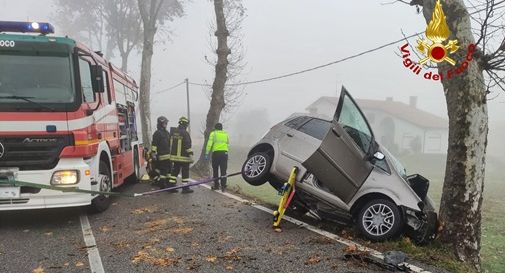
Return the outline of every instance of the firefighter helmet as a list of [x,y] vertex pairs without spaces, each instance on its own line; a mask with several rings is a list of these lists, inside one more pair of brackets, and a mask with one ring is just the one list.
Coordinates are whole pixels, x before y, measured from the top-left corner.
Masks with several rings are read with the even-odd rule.
[[185,117],[181,117],[179,120],[179,124],[182,125],[187,125],[189,124],[189,120]]
[[164,124],[167,123],[168,123],[168,119],[164,116],[159,116],[161,117],[158,117],[157,121],[157,125],[159,126]]

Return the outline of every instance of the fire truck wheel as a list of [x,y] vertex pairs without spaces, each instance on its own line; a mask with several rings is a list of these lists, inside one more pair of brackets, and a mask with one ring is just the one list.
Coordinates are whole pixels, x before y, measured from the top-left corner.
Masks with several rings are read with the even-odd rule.
[[138,182],[141,179],[140,174],[141,173],[140,168],[139,157],[139,153],[137,148],[135,148],[134,153],[134,182]]
[[[112,181],[111,177],[111,173],[108,165],[105,161],[100,161],[99,170],[99,190],[103,192],[110,192],[112,189],[111,181]],[[92,209],[96,212],[103,212],[109,207],[111,203],[111,199],[109,195],[99,195],[93,199],[91,205]]]

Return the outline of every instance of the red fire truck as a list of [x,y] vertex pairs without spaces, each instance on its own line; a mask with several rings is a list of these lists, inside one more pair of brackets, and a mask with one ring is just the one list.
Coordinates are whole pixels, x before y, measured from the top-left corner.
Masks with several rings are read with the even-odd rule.
[[[120,185],[128,178],[139,179],[144,173],[144,164],[138,103],[139,91],[135,81],[103,58],[101,52],[95,52],[84,45],[66,37],[55,37],[47,34],[54,33],[52,24],[35,22],[0,22],[0,178],[63,187],[77,187],[81,189],[108,192]],[[81,206],[91,205],[98,212],[108,208],[111,201],[109,196],[57,191],[35,187],[11,187],[1,186],[0,191],[0,210],[13,210]]]

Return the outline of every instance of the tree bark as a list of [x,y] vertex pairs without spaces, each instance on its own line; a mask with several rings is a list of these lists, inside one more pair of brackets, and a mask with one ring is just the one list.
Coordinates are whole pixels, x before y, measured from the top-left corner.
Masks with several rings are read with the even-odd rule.
[[224,11],[224,5],[223,0],[214,0],[214,7],[216,18],[216,24],[217,28],[215,35],[218,41],[218,47],[216,51],[218,58],[215,67],[215,78],[212,87],[213,91],[212,92],[210,106],[206,120],[206,128],[204,132],[204,137],[205,141],[198,161],[191,169],[203,175],[207,175],[210,171],[208,162],[204,158],[206,145],[210,132],[214,129],[215,124],[219,122],[220,116],[222,111],[225,106],[225,98],[224,94],[226,81],[227,81],[228,65],[228,56],[231,52],[228,46],[228,39],[229,33],[227,29],[226,21]]
[[[442,83],[446,99],[449,121],[449,133],[446,169],[440,211],[440,220],[443,227],[439,238],[442,242],[452,245],[452,249],[459,260],[470,264],[480,272],[481,225],[481,214],[482,196],[484,184],[486,145],[487,147],[488,117],[485,86],[482,69],[476,59],[479,54],[474,54],[474,58],[469,64],[465,73],[450,78],[444,77]],[[442,2],[448,25],[452,33],[450,39],[457,39],[461,49],[450,56],[457,61],[456,67],[444,62],[438,64],[439,73],[445,73],[449,70],[455,71],[460,64],[465,60],[469,45],[475,43],[471,29],[469,13],[462,0],[447,0]],[[431,0],[423,0],[423,12],[427,22],[430,21],[435,2]]]
[[145,146],[149,147],[151,143],[151,122],[150,99],[151,71],[151,67],[154,43],[154,39],[156,32],[156,24],[158,12],[164,0],[150,0],[148,5],[146,6],[147,0],[138,0],[138,3],[144,27],[143,38],[144,36],[143,45],[141,67],[140,90],[140,107],[142,128],[143,128],[142,132],[143,142]]

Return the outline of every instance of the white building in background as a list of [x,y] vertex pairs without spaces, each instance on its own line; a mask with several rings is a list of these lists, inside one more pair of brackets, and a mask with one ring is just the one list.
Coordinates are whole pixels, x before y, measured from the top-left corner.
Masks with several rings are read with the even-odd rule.
[[[401,102],[393,101],[393,97],[389,97],[384,100],[379,100],[357,99],[356,101],[366,116],[373,129],[376,140],[387,147],[392,153],[414,153],[437,154],[446,154],[448,145],[448,120],[422,110],[417,107],[417,97],[411,96],[409,104]],[[337,106],[338,98],[325,96],[318,99],[305,109],[310,113],[325,116],[331,119]]]

